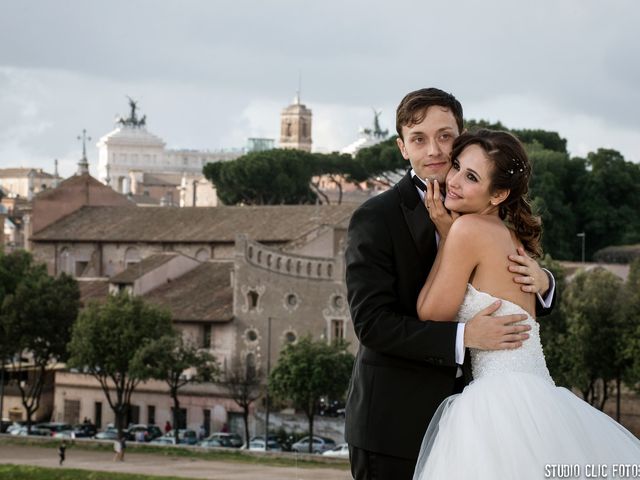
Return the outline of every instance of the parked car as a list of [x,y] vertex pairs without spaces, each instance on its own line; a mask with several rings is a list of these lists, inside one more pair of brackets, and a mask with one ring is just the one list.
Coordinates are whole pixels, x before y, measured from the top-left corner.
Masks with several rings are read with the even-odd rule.
[[96,425],[89,423],[78,424],[74,425],[73,429],[76,438],[92,438],[98,433]]
[[217,432],[212,434],[201,442],[201,443],[209,441],[213,442],[214,441],[220,443],[220,446],[234,448],[239,448],[243,445],[243,441],[240,435],[233,433],[221,432]]
[[[257,439],[249,442],[249,451],[266,451],[264,439]],[[268,445],[268,451],[282,451],[280,444],[276,441],[273,440],[269,440]]]
[[[196,445],[198,442],[198,437],[197,432],[191,429],[179,429],[178,434],[180,444]],[[162,437],[159,438],[164,438],[166,437],[171,438],[175,438],[175,434],[174,430],[171,430]]]
[[14,431],[18,431],[20,428],[26,424],[26,422],[12,422],[7,428],[5,432],[5,433],[9,434],[13,434]]
[[150,442],[150,444],[161,445],[176,445],[175,438],[173,437],[162,436],[160,437],[155,439]]
[[32,426],[31,431],[32,432],[28,432],[27,426],[21,426],[20,428],[11,432],[11,435],[20,436],[25,436],[29,435],[34,436],[51,436],[50,430],[46,429],[39,428],[35,426]]
[[143,437],[145,442],[149,442],[157,438],[162,436],[163,434],[159,427],[155,425],[149,425],[139,424],[131,426],[127,431],[126,439],[130,441],[138,441],[140,434],[144,436]]
[[[312,449],[312,453],[320,454],[327,450],[330,450],[336,447],[335,441],[324,437],[314,436],[313,439]],[[309,436],[307,436],[292,445],[292,451],[302,453],[309,453]]]
[[36,424],[36,427],[50,431],[50,436],[54,436],[59,433],[65,431],[72,431],[73,429],[72,425],[66,423],[60,422],[46,422],[42,423]]
[[347,443],[343,443],[337,445],[334,449],[328,450],[322,453],[323,456],[333,457],[340,458],[349,458],[349,452]]
[[118,439],[118,433],[116,429],[114,428],[110,428],[108,427],[105,431],[99,432],[96,434],[94,438],[100,440],[114,440]]

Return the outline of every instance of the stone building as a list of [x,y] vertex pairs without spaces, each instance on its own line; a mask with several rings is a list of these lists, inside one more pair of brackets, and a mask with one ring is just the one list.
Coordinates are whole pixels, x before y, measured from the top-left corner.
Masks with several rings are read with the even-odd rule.
[[281,111],[281,130],[279,147],[285,149],[296,149],[311,152],[312,146],[312,111],[303,104],[301,104],[299,94],[297,94],[293,103]]
[[[179,195],[175,188],[197,185],[195,201],[192,193],[182,204],[193,206],[215,206],[217,202],[214,189],[202,174],[203,167],[208,163],[234,159],[242,154],[243,150],[225,151],[204,151],[185,149],[167,149],[164,141],[147,130],[146,117],[138,118],[136,101],[130,100],[130,114],[128,118],[119,118],[115,129],[101,138],[97,143],[98,151],[98,178],[105,184],[110,186],[119,193],[137,195],[145,195],[160,201],[169,192],[173,195]],[[158,176],[170,176],[169,183],[159,184],[157,180]],[[179,204],[179,198],[171,198],[174,204]],[[181,185],[184,176],[188,185]],[[145,179],[145,175],[156,177]]]
[[[271,364],[275,365],[279,352],[284,345],[308,334],[318,339],[346,338],[354,352],[357,345],[348,316],[342,250],[347,225],[353,206],[296,206],[190,208],[143,208],[132,206],[83,206],[39,230],[32,238],[33,254],[37,260],[46,263],[49,274],[69,273],[78,279],[83,302],[104,300],[109,292],[128,291],[170,311],[175,325],[185,337],[201,347],[209,349],[224,369],[239,367],[266,370],[267,352],[271,352]],[[53,419],[71,421],[88,417],[104,425],[114,418],[96,381],[79,373],[57,372]],[[239,408],[219,384],[186,386],[181,395],[184,425],[194,428],[204,423],[213,431],[226,423],[239,431],[241,419]],[[130,421],[163,423],[171,418],[171,400],[163,383],[147,382],[134,394]]]
[[56,172],[53,174],[48,173],[39,168],[6,168],[0,169],[0,188],[2,192],[2,196],[6,196],[10,198],[15,198],[19,197],[24,199],[31,200],[35,194],[56,187],[62,178],[57,175],[57,160],[56,163]]

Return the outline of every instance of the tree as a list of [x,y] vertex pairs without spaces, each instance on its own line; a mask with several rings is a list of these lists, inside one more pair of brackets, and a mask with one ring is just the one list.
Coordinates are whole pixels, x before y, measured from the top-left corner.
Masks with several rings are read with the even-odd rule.
[[65,274],[55,277],[48,276],[45,265],[34,264],[31,256],[25,252],[16,252],[1,259],[0,276],[2,280],[2,310],[0,314],[1,329],[5,340],[3,344],[3,359],[8,359],[14,376],[18,379],[16,383],[21,395],[21,401],[27,415],[27,427],[30,432],[33,414],[39,409],[41,396],[48,369],[52,363],[66,360],[66,346],[70,338],[72,326],[77,316],[80,296],[77,282],[71,277]]
[[[295,407],[303,411],[307,417],[309,424],[309,436],[313,438],[313,424],[317,404],[322,396],[341,397],[346,392],[354,361],[353,355],[347,351],[347,345],[344,341],[328,344],[323,340],[315,341],[308,335],[294,344],[289,344],[281,351],[277,365],[271,373],[269,380],[269,388],[277,397],[290,400]],[[312,452],[313,443],[309,441],[309,452]]]
[[137,351],[133,362],[132,371],[141,378],[151,378],[165,382],[169,388],[169,393],[174,402],[173,415],[174,432],[176,443],[179,443],[179,425],[180,404],[178,394],[180,389],[190,383],[199,383],[215,381],[219,373],[219,369],[215,359],[209,352],[200,349],[192,343],[185,340],[180,332],[175,331],[156,340],[150,340],[141,348]]
[[564,343],[568,366],[570,384],[580,390],[585,400],[602,411],[609,396],[609,383],[618,377],[624,353],[620,346],[619,339],[626,333],[619,320],[618,310],[621,302],[619,294],[622,289],[622,281],[616,276],[603,268],[599,267],[589,271],[578,273],[568,286],[562,300],[562,306],[567,322],[567,337]]
[[624,339],[624,358],[627,363],[627,367],[623,373],[623,379],[625,384],[640,394],[640,258],[632,262],[623,294],[621,296],[623,300],[620,311],[625,332],[623,337]]
[[148,379],[147,373],[134,370],[134,360],[138,351],[149,342],[171,334],[172,330],[171,318],[168,312],[147,304],[141,299],[124,293],[108,296],[105,304],[91,303],[81,312],[74,327],[69,348],[70,357],[69,366],[77,368],[93,376],[99,383],[115,416],[118,435],[122,436],[125,420],[130,408],[131,396],[140,381]]
[[231,397],[242,410],[245,430],[245,443],[249,446],[249,426],[248,422],[250,407],[254,401],[258,399],[262,394],[264,389],[262,384],[263,376],[262,370],[257,370],[249,365],[238,364],[228,371],[225,376],[224,385]]
[[216,187],[219,198],[226,204],[266,205],[283,204],[304,204],[315,203],[316,197],[310,186],[311,179],[315,172],[315,158],[313,154],[298,150],[287,150],[275,149],[258,152],[252,152],[232,161],[211,163],[207,164],[203,170],[205,177],[211,181]]
[[[571,376],[568,374],[570,367],[567,362],[567,355],[565,349],[565,344],[567,336],[567,323],[564,312],[562,308],[556,307],[550,314],[538,319],[541,341],[544,348],[545,359],[551,375],[556,384],[571,387]],[[540,265],[544,268],[548,269],[553,275],[555,280],[555,286],[556,304],[559,304],[566,288],[564,272],[563,267],[557,262],[552,259],[550,255],[546,255],[540,260]]]
[[578,229],[586,233],[586,243],[587,257],[591,257],[594,252],[610,245],[640,243],[640,217],[638,213],[640,193],[640,165],[626,161],[618,151],[607,149],[598,149],[597,152],[588,153],[586,164],[589,174],[576,181],[574,187],[580,196],[580,202],[576,204],[576,213],[579,219]]

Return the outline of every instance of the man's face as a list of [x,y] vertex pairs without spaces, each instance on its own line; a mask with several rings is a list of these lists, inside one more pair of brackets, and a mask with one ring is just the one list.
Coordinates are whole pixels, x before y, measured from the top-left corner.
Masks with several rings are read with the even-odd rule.
[[447,173],[452,165],[450,157],[454,140],[460,133],[454,116],[449,108],[438,106],[431,106],[427,108],[425,117],[420,123],[410,126],[402,126],[403,139],[397,138],[397,144],[404,158],[409,161],[413,169],[420,178],[432,181],[437,179],[443,186]]

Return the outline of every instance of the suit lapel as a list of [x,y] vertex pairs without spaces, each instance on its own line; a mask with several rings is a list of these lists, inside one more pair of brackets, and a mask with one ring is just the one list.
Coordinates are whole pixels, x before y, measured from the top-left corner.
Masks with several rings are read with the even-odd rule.
[[397,188],[401,198],[401,206],[405,220],[422,261],[426,261],[432,264],[435,258],[437,252],[437,248],[435,236],[435,227],[431,220],[425,207],[411,179],[410,170],[394,188]]

